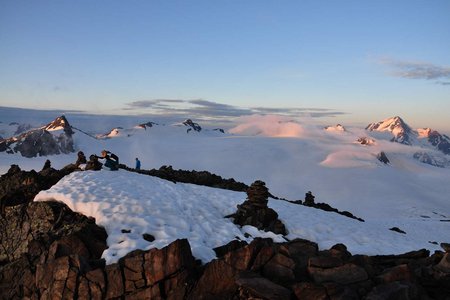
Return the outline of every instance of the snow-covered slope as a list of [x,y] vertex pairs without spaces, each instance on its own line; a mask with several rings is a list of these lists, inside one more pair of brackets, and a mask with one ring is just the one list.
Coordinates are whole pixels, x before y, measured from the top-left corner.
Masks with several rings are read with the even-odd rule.
[[[257,236],[271,237],[276,241],[284,241],[283,237],[260,231],[251,226],[237,227],[226,216],[236,211],[236,205],[244,202],[247,194],[193,185],[173,182],[121,170],[116,172],[106,171],[80,171],[67,176],[49,190],[40,192],[34,201],[43,201],[53,199],[64,202],[73,210],[95,218],[97,223],[105,227],[108,234],[108,248],[102,256],[110,263],[117,261],[120,257],[135,249],[160,248],[179,238],[188,238],[194,255],[206,263],[215,257],[214,248],[225,244],[234,239],[249,240]],[[279,200],[270,199],[269,206],[277,211],[288,230],[287,239],[304,238],[317,242],[321,248],[328,248],[337,243],[345,243],[351,253],[372,254],[385,254],[402,253],[420,248],[439,249],[438,245],[430,244],[429,241],[442,242],[448,240],[448,223],[439,222],[438,217],[433,215],[426,219],[416,216],[413,208],[405,208],[405,214],[401,216],[392,213],[379,219],[362,222],[339,215]],[[387,229],[396,226],[404,230],[408,233],[401,234]],[[154,236],[155,240],[144,239],[143,234]],[[243,233],[249,233],[251,237],[245,237]]]

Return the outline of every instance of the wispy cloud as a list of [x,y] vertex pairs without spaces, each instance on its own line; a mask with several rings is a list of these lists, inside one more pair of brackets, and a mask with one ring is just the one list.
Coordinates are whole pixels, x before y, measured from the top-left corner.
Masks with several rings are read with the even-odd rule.
[[144,100],[127,103],[124,110],[131,111],[136,111],[140,113],[149,113],[161,115],[183,115],[199,119],[224,119],[252,115],[256,114],[265,115],[274,114],[286,116],[292,118],[306,116],[315,118],[326,117],[334,117],[340,115],[346,114],[345,112],[322,108],[277,108],[259,107],[247,108],[220,103],[202,99],[187,100],[175,99],[155,99],[153,100]]
[[434,83],[442,85],[450,85],[450,67],[440,66],[425,62],[416,62],[395,60],[390,58],[384,58],[379,60],[379,64],[380,63],[387,66],[392,70],[388,73],[393,76],[402,78],[411,79],[437,80]]

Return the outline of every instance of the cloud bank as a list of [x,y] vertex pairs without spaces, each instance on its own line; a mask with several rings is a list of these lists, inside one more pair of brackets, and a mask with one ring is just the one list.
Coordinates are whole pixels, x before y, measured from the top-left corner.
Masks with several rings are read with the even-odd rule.
[[422,62],[414,62],[402,61],[390,59],[381,59],[380,63],[387,66],[391,69],[390,75],[397,77],[409,79],[413,79],[436,80],[435,84],[446,85],[450,85],[450,67],[438,66],[430,63]]
[[345,112],[322,108],[278,108],[256,107],[245,108],[216,102],[202,99],[187,100],[179,99],[154,99],[152,100],[144,100],[127,103],[124,110],[161,115],[171,115],[186,116],[197,119],[218,119],[227,120],[227,119],[253,115],[255,114],[262,115],[276,114],[292,118],[303,117],[321,118],[322,117],[334,117],[340,115],[346,114]]

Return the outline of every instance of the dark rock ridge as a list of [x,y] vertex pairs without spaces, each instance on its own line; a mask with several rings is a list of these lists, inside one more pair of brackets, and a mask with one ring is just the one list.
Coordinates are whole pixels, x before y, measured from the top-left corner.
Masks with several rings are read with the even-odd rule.
[[211,173],[207,171],[199,171],[191,170],[193,171],[181,170],[175,170],[170,166],[163,166],[158,169],[144,170],[137,170],[133,168],[128,167],[120,163],[119,168],[133,172],[156,177],[174,182],[188,183],[230,190],[244,192],[247,190],[248,186],[243,183],[235,181],[233,178],[229,179],[225,179],[218,175]]
[[264,182],[257,180],[247,190],[247,200],[243,203],[237,206],[237,212],[231,216],[234,223],[241,226],[250,225],[262,230],[271,231],[277,234],[287,235],[287,232],[285,226],[278,218],[278,214],[272,209],[267,206],[269,194],[269,192]]
[[46,190],[58,182],[62,178],[76,169],[75,165],[70,165],[60,170],[56,170],[50,167],[44,169],[38,172],[34,170],[26,171],[21,170],[19,166],[15,165],[11,165],[11,166],[7,173],[0,177],[0,213],[3,215],[7,206],[12,206],[31,202],[38,193],[42,190]]
[[37,129],[30,130],[20,134],[20,135],[0,140],[0,152],[15,153],[19,152],[22,156],[27,157],[45,156],[66,153],[74,152],[73,137],[72,139],[73,132],[70,125],[64,116],[61,116],[56,119],[45,126]]
[[355,216],[351,213],[347,211],[340,211],[326,203],[316,203],[315,200],[315,196],[312,195],[311,191],[310,191],[305,194],[305,198],[304,201],[300,200],[291,201],[289,200],[283,200],[295,204],[302,205],[318,209],[329,212],[333,212],[359,221],[364,222],[365,221],[361,218]]

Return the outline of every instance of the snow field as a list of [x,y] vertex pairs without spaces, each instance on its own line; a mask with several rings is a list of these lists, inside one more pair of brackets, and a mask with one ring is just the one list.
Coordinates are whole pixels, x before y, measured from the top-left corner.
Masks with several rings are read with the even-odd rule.
[[[205,263],[215,258],[213,248],[224,245],[236,238],[250,242],[251,238],[245,238],[244,233],[249,233],[253,237],[271,237],[277,242],[285,241],[282,237],[269,232],[262,232],[251,226],[238,227],[229,219],[224,217],[236,211],[236,206],[246,199],[245,193],[172,182],[153,177],[120,170],[115,172],[101,170],[97,172],[93,171],[82,171],[73,173],[67,176],[49,190],[39,192],[34,201],[44,201],[54,199],[65,203],[73,210],[95,218],[98,225],[104,226],[108,234],[108,249],[102,254],[108,264],[116,262],[119,258],[136,249],[162,248],[178,238],[188,238],[194,255]],[[427,242],[430,240],[441,242],[448,236],[448,225],[434,220],[403,221],[395,219],[361,222],[333,213],[324,212],[316,209],[293,204],[284,201],[271,199],[268,205],[276,210],[288,231],[287,239],[302,238],[317,242],[321,249],[327,249],[337,243],[344,243],[353,254],[396,254],[414,250],[424,247],[434,251],[440,247]],[[398,226],[409,233],[405,235],[387,230],[393,226]],[[142,236],[146,233],[156,237],[153,242],[145,241]],[[423,226],[421,230],[416,226]]]

